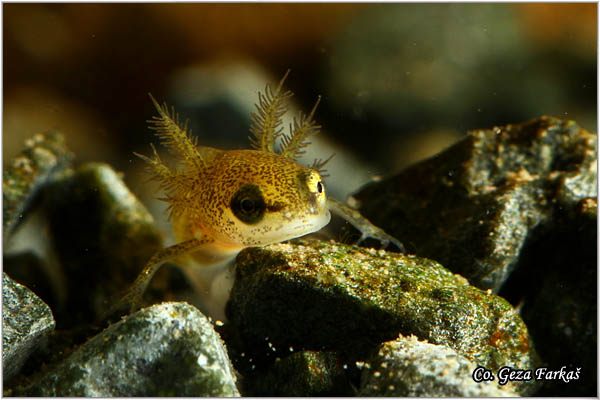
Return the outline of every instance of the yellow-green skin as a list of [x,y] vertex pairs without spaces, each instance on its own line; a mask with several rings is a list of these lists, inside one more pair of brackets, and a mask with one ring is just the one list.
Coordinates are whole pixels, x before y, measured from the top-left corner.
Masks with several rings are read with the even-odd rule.
[[[126,294],[109,310],[108,314],[127,306],[133,311],[138,308],[148,284],[162,263],[171,260],[181,266],[194,283],[201,297],[213,297],[210,293],[226,294],[213,274],[233,259],[242,249],[253,246],[262,246],[302,236],[319,230],[331,220],[323,183],[317,170],[303,166],[293,160],[306,144],[306,139],[320,128],[312,118],[316,105],[309,115],[294,120],[293,131],[282,137],[282,147],[278,155],[274,150],[275,140],[282,133],[277,130],[286,107],[281,103],[292,94],[280,91],[285,77],[274,91],[268,85],[264,95],[259,95],[258,114],[252,114],[251,131],[255,137],[254,145],[258,150],[220,150],[197,145],[190,137],[186,128],[179,126],[177,115],[165,105],[161,106],[151,97],[159,115],[151,120],[151,127],[171,153],[179,158],[179,169],[175,170],[164,164],[154,148],[154,157],[139,156],[145,160],[166,193],[164,200],[169,203],[177,243],[161,250],[153,255]],[[315,162],[315,168],[323,167],[324,162]]]
[[132,312],[141,305],[142,297],[152,277],[165,261],[172,261],[181,266],[196,288],[202,304],[207,306],[210,316],[221,318],[231,281],[226,265],[244,248],[280,242],[318,231],[330,221],[330,208],[362,231],[363,237],[372,236],[387,242],[393,239],[367,221],[356,211],[333,199],[326,199],[325,189],[317,169],[323,167],[325,162],[315,161],[315,168],[308,168],[293,160],[305,145],[306,138],[320,129],[312,119],[316,105],[308,116],[294,120],[293,131],[282,139],[283,146],[278,153],[274,151],[275,140],[280,133],[276,129],[281,123],[281,116],[286,109],[280,103],[291,94],[280,91],[283,80],[274,92],[268,86],[264,95],[259,95],[259,114],[254,114],[251,129],[256,139],[254,143],[256,150],[220,150],[197,145],[188,135],[186,128],[179,127],[174,111],[153,101],[159,115],[151,121],[151,127],[171,153],[179,158],[179,167],[176,171],[163,163],[154,149],[154,157],[139,156],[145,160],[166,193],[164,200],[169,203],[177,243],[154,254],[124,296],[112,306],[106,316],[128,307]]
[[[189,206],[174,218],[174,233],[179,243],[193,238],[200,239],[209,238],[213,240],[189,255],[198,266],[207,266],[220,264],[231,259],[245,247],[260,246],[283,241],[305,235],[319,230],[330,221],[330,213],[327,204],[325,190],[318,172],[278,154],[255,150],[220,150],[204,147],[199,147],[207,166],[198,172],[194,187],[193,194],[189,196]],[[264,200],[264,211],[260,217],[250,222],[241,220],[232,209],[232,201],[240,189],[247,187],[257,189]]]

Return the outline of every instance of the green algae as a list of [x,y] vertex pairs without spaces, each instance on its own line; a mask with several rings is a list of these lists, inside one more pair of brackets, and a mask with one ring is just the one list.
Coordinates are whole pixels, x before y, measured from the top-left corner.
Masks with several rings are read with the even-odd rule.
[[472,286],[463,278],[454,274],[434,261],[418,257],[332,243],[300,240],[295,244],[278,244],[258,249],[249,249],[239,254],[236,264],[236,278],[227,312],[233,329],[237,331],[245,354],[255,354],[254,360],[268,360],[268,353],[272,358],[281,354],[265,347],[267,342],[277,349],[286,349],[290,346],[300,350],[331,350],[360,357],[382,342],[394,339],[400,334],[407,335],[413,334],[432,343],[448,346],[469,359],[490,369],[508,365],[523,369],[532,368],[537,359],[526,327],[518,314],[506,300]]

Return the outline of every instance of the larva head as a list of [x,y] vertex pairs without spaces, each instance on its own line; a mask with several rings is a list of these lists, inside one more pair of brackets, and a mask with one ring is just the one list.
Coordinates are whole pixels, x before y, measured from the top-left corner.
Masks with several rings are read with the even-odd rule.
[[318,172],[280,155],[267,152],[251,150],[221,152],[206,171],[202,200],[205,212],[202,217],[204,229],[219,241],[233,245],[251,246],[262,245],[279,242],[317,231],[330,221],[330,213],[327,207],[325,189]]

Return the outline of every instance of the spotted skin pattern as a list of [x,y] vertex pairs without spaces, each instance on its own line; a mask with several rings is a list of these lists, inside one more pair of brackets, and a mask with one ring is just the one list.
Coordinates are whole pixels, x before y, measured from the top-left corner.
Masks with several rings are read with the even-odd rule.
[[[217,153],[206,168],[198,175],[195,195],[190,200],[193,211],[176,218],[176,235],[178,240],[186,240],[192,237],[197,237],[198,233],[212,237],[223,244],[249,246],[263,245],[280,241],[299,236],[295,233],[291,233],[287,225],[296,223],[312,225],[313,229],[329,220],[329,212],[326,205],[326,198],[323,186],[319,194],[317,185],[321,182],[319,173],[278,154],[254,150],[230,150]],[[242,187],[250,184],[258,187],[266,204],[266,210],[261,220],[254,224],[247,224],[235,216],[231,208],[231,200]],[[308,233],[300,230],[300,234]]]
[[[292,94],[281,90],[287,73],[274,91],[268,84],[264,94],[259,94],[258,112],[251,115],[254,150],[220,150],[196,145],[195,139],[190,138],[187,129],[180,125],[174,110],[169,111],[166,105],[161,106],[151,97],[159,115],[149,122],[162,143],[178,160],[177,168],[173,169],[163,163],[155,149],[153,158],[137,154],[147,162],[152,176],[160,182],[161,188],[167,195],[161,199],[168,203],[177,244],[162,250],[152,257],[124,296],[103,315],[102,319],[121,314],[128,309],[131,313],[140,307],[142,295],[151,279],[163,263],[170,260],[183,267],[199,292],[210,292],[205,286],[206,277],[202,271],[229,264],[243,248],[280,242],[318,231],[330,221],[330,208],[340,214],[363,232],[363,236],[375,237],[386,243],[393,239],[361,217],[358,212],[336,202],[328,201],[320,172],[327,161],[315,161],[312,167],[303,166],[294,160],[308,143],[305,139],[318,132],[320,127],[313,120],[316,104],[308,115],[301,115],[294,121],[289,135],[280,133],[281,117],[285,111],[284,101]],[[283,145],[275,151],[275,140],[281,136]]]

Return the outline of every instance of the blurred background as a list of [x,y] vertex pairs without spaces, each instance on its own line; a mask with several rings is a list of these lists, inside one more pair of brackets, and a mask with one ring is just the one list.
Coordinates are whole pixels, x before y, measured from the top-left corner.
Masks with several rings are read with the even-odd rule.
[[328,164],[331,177],[326,180],[330,193],[343,198],[376,176],[393,174],[409,164],[434,154],[456,141],[469,130],[519,122],[545,114],[575,120],[590,131],[596,131],[597,57],[597,4],[317,4],[3,4],[3,159],[5,165],[20,149],[24,140],[38,132],[59,128],[79,161],[106,161],[122,173],[133,191],[144,199],[155,195],[142,170],[144,164],[131,152],[150,153],[149,143],[156,142],[145,122],[155,114],[147,93],[176,107],[181,116],[188,119],[201,144],[225,148],[248,148],[249,113],[266,83],[277,83],[289,67],[292,71],[285,85],[295,92],[290,108],[294,113],[311,108],[319,94],[323,96],[315,118],[324,127],[306,158],[337,156]]

